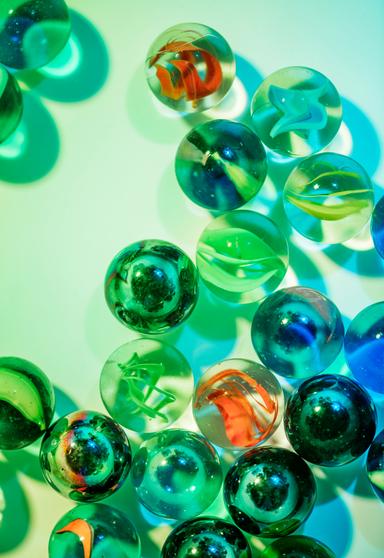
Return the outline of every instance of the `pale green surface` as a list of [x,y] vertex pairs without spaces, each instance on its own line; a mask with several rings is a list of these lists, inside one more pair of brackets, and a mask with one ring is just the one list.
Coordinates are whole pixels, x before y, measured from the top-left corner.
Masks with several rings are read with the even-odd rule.
[[[2,263],[0,305],[2,319],[0,354],[15,354],[37,363],[79,406],[103,410],[98,393],[98,375],[107,356],[122,343],[136,337],[113,318],[104,302],[102,285],[107,266],[116,252],[136,239],[154,237],[176,242],[192,257],[198,237],[211,216],[186,201],[175,180],[172,161],[179,142],[198,117],[182,120],[156,109],[144,78],[143,62],[150,43],[164,28],[181,21],[201,21],[221,31],[236,52],[256,67],[245,75],[247,83],[286,65],[299,64],[318,68],[334,82],[340,93],[363,111],[364,117],[348,105],[355,138],[352,156],[365,166],[376,184],[383,184],[383,162],[379,168],[379,146],[384,134],[384,74],[381,67],[384,48],[384,3],[380,0],[309,1],[305,0],[239,0],[235,3],[203,0],[187,1],[77,0],[69,4],[89,18],[105,38],[110,58],[109,80],[96,96],[78,103],[43,101],[60,133],[60,156],[51,173],[30,185],[1,183],[0,251]],[[343,473],[320,472],[327,495],[336,491],[344,498],[323,503],[309,521],[306,533],[320,538],[337,552],[348,530],[347,509],[356,527],[349,552],[340,554],[349,558],[378,558],[383,555],[382,506],[378,500],[354,494],[345,479],[352,478],[353,465]],[[298,273],[301,284],[325,290],[316,270],[320,268],[325,275],[328,294],[348,317],[383,297],[382,279],[367,276],[384,272],[383,264],[371,253],[358,252],[353,261],[354,269],[366,270],[365,280],[343,266],[344,247],[340,250],[339,264],[295,235],[299,248],[294,255],[295,269],[287,274],[287,284],[294,284]],[[254,358],[249,333],[251,310],[224,310],[204,295],[189,325],[171,337],[197,370],[229,356]],[[56,521],[72,505],[38,479],[33,467],[19,477],[25,496],[16,485],[11,467],[0,462],[1,479],[9,473],[4,500],[19,520],[6,531],[23,531],[26,505],[30,516],[29,530],[19,545],[1,555],[7,558],[46,557],[49,534]],[[53,158],[55,134],[35,130],[45,113],[38,101],[28,98],[27,108],[35,126],[33,142],[41,144],[39,167],[28,171],[27,178],[41,174],[46,156]],[[170,526],[149,526],[132,512],[131,518],[141,532],[147,526],[152,540],[163,541]],[[261,189],[259,201],[249,206],[262,212],[277,194],[270,180]],[[351,155],[350,135],[344,126],[333,149]],[[22,158],[0,163],[0,179],[10,175],[10,164],[29,164],[28,153]],[[128,485],[111,502],[124,507],[132,491]],[[143,558],[156,558],[152,543],[144,542]],[[213,112],[220,117],[236,117],[236,109]],[[239,109],[245,101],[241,85],[237,82]],[[20,132],[6,153],[15,155]],[[189,414],[175,425],[193,425]],[[362,241],[349,243],[361,250],[370,243]],[[211,510],[224,516],[219,502]],[[281,188],[285,180],[273,173]],[[245,62],[238,66],[244,76]],[[240,335],[235,348],[234,334]],[[281,220],[281,212],[271,216]],[[366,480],[358,475],[360,486]]]

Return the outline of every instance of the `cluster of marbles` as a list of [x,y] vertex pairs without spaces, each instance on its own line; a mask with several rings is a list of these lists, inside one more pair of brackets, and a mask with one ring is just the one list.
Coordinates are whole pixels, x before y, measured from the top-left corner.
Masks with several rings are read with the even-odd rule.
[[295,378],[305,378],[322,372],[333,362],[342,348],[344,336],[344,327],[340,313],[334,303],[318,291],[308,288],[296,286],[279,290],[264,300],[258,308],[253,320],[251,334],[254,347],[259,357],[265,366],[283,376]]
[[193,402],[193,411],[196,422],[201,432],[214,444],[223,448],[239,450],[252,447],[265,441],[275,432],[281,421],[284,403],[284,399],[281,386],[276,378],[270,371],[260,364],[244,359],[229,359],[221,362],[208,369],[196,385]]
[[196,305],[198,293],[198,280],[196,268],[190,259],[180,248],[169,242],[158,240],[145,240],[130,245],[121,251],[113,260],[108,269],[105,281],[105,295],[108,306],[117,319],[127,326],[141,333],[162,333],[179,324],[189,316]]
[[235,77],[235,62],[233,53],[228,43],[218,32],[208,26],[196,23],[184,23],[170,27],[158,36],[150,47],[145,64],[147,79],[149,86],[156,98],[169,107],[180,112],[192,112],[204,110],[218,104],[230,88]]
[[42,436],[51,423],[54,414],[55,400],[53,388],[47,376],[36,366],[30,362],[16,357],[0,357],[0,450],[13,450],[23,448],[31,444]]
[[49,542],[49,558],[141,558],[140,540],[136,530],[125,513],[117,509],[101,504],[83,504],[74,508],[65,514],[54,527]]
[[226,211],[238,208],[248,202],[257,194],[265,180],[267,172],[266,154],[262,143],[253,131],[242,123],[226,120],[212,120],[199,125],[192,129],[181,142],[177,151],[175,165],[176,176],[180,186],[184,192],[194,203],[208,209],[216,211]]
[[271,293],[281,282],[285,275],[288,265],[288,244],[286,239],[275,223],[267,217],[259,213],[248,210],[240,210],[227,213],[216,218],[205,228],[198,241],[196,260],[198,270],[204,283],[213,293],[230,302],[245,303],[253,302]]
[[377,251],[382,258],[384,258],[384,195],[376,205],[373,212],[372,216],[371,225],[371,232],[374,244]]
[[20,122],[23,112],[23,104],[21,91],[17,81],[12,74],[10,74],[8,70],[0,66],[0,143],[4,142],[15,130]]
[[172,531],[165,542],[162,549],[161,558],[252,558],[252,553],[250,547],[243,533],[233,524],[218,518],[208,517],[201,517],[184,522]]
[[335,554],[325,545],[321,542],[311,537],[296,535],[294,536],[284,537],[275,541],[264,550],[259,558],[336,558]]
[[43,439],[40,451],[40,461],[43,474],[47,482],[56,490],[65,496],[79,502],[96,501],[107,497],[119,488],[129,473],[131,462],[131,450],[129,441],[122,428],[109,418],[97,412],[85,411],[77,411],[61,418],[50,427]]
[[244,531],[261,537],[272,538],[287,535],[294,531],[305,521],[312,511],[316,497],[316,484],[312,473],[309,467],[301,457],[291,451],[281,448],[267,446],[251,450],[240,456],[228,471],[224,483],[224,498],[226,506],[234,522]]
[[284,420],[286,434],[294,450],[307,461],[321,466],[339,466],[350,462],[362,455],[369,447],[375,435],[377,418],[374,403],[365,389],[356,382],[344,376],[327,374],[305,380],[291,395],[287,403]]
[[138,432],[147,432],[161,430],[172,424],[185,410],[192,396],[193,380],[191,368],[183,355],[174,347],[160,340],[142,338],[123,345],[111,354],[103,367],[100,379],[100,393],[105,406],[109,413],[118,423],[131,430]]
[[184,520],[189,519],[203,512],[214,500],[218,495],[222,482],[222,472],[219,458],[215,450],[203,436],[189,431],[178,429],[171,429],[156,434],[142,443],[134,457],[132,465],[131,478],[140,502],[152,513],[165,517]]
[[377,496],[384,502],[384,429],[375,438],[368,452],[366,466],[369,480]]

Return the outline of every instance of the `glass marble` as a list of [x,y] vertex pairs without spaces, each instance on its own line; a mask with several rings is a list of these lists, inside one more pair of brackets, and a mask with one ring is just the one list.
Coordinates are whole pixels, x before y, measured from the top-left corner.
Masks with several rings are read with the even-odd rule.
[[49,558],[141,558],[140,540],[136,530],[126,514],[119,510],[103,504],[82,504],[67,512],[57,523],[53,529],[49,542]]
[[164,429],[170,425],[182,415],[191,399],[193,390],[193,380],[191,368],[182,354],[174,347],[162,341],[151,339],[138,339],[123,345],[110,355],[102,370],[100,381],[100,390],[102,399],[110,415],[123,426],[137,432],[147,432]]
[[227,213],[218,217],[207,226],[198,240],[196,260],[198,270],[203,281],[208,288],[218,296],[230,302],[245,303],[250,303],[262,298],[273,291],[280,283],[284,277],[288,266],[288,244],[286,238],[274,222],[264,215],[248,210],[240,210]]
[[162,549],[161,558],[252,558],[252,552],[245,537],[239,529],[234,525],[221,519],[212,517],[201,517],[184,522],[174,529],[168,537]]
[[236,450],[250,448],[266,440],[275,432],[281,421],[284,404],[284,399],[282,389],[277,379],[270,371],[260,364],[244,359],[229,359],[218,363],[207,370],[196,385],[193,401],[193,411],[196,422],[201,432],[214,444],[223,448]]
[[196,268],[188,256],[179,248],[173,244],[162,240],[144,240],[130,245],[121,251],[114,259],[108,269],[105,281],[105,295],[108,306],[118,320],[128,327],[142,333],[160,334],[178,325],[189,317],[196,304],[198,295],[198,277]]
[[23,111],[23,103],[21,91],[17,81],[8,71],[8,70],[0,66],[0,143],[4,142],[16,129],[21,119]]
[[311,537],[295,535],[294,536],[284,537],[275,541],[262,552],[260,558],[336,558],[336,555],[325,545],[321,542]]
[[306,380],[292,393],[288,400],[284,420],[286,434],[293,448],[301,457],[314,464],[331,467],[343,465],[352,461],[364,453],[370,445],[375,435],[377,417],[374,403],[365,389],[356,382],[344,376],[327,374]]
[[375,438],[368,452],[366,466],[369,480],[377,496],[384,502],[384,429]]
[[344,345],[346,361],[354,377],[365,386],[370,389],[380,393],[384,393],[384,300],[367,307],[357,314],[351,322],[346,333]]
[[46,375],[36,366],[27,360],[15,357],[0,357],[0,450],[12,450],[24,448],[38,439],[50,425],[54,413],[55,401],[53,387]]
[[376,205],[373,212],[372,216],[371,225],[371,232],[375,248],[381,257],[384,258],[384,195]]
[[70,36],[71,26],[68,8],[63,0],[1,0],[0,7],[0,63],[16,69],[34,69],[44,66],[54,59],[65,46]]
[[142,444],[133,459],[131,478],[140,502],[151,512],[160,516],[182,520],[191,518],[203,512],[214,500],[218,495],[222,482],[222,472],[219,459],[215,450],[204,437],[196,433],[179,429],[171,429],[154,435]]
[[338,132],[342,119],[342,106],[338,92],[330,80],[318,71],[307,67],[293,66],[280,69],[267,77],[255,92],[251,104],[251,116],[254,129],[262,141],[272,150],[288,156],[307,156],[320,150],[327,146]]
[[258,193],[266,178],[267,166],[265,150],[259,139],[253,131],[243,124],[234,121],[220,119],[206,122],[195,127],[188,133],[181,142],[176,155],[175,166],[176,177],[183,192],[196,204],[210,210],[219,211],[226,211],[238,208],[248,202]]
[[370,219],[374,205],[374,195],[372,183],[368,175],[361,165],[349,157],[335,153],[320,153],[302,161],[293,169],[286,182],[283,193],[284,208],[291,225],[301,234],[312,241],[333,244],[345,242],[358,234]]
[[262,447],[251,450],[240,456],[228,471],[224,483],[224,498],[226,506],[234,522],[244,531],[261,537],[272,538],[286,535],[294,531],[305,521],[312,511],[316,497],[316,484],[312,473],[309,467],[301,457],[286,449],[275,447]]
[[76,411],[61,418],[50,427],[43,439],[40,452],[40,464],[46,481],[56,490],[64,496],[80,502],[95,501],[105,498],[115,492],[121,485],[129,473],[131,462],[131,451],[130,444],[122,428],[112,420],[100,413],[89,411]]
[[235,61],[233,53],[227,41],[215,30],[207,26],[196,23],[184,23],[173,26],[165,31],[154,41],[149,50],[145,64],[147,80],[150,88],[154,94],[162,103],[175,110],[183,112],[192,112],[205,110],[219,103],[229,90],[235,77]]
[[295,378],[305,378],[322,372],[334,361],[343,346],[344,328],[340,313],[335,304],[321,293],[313,289],[296,286],[279,290],[264,300],[258,308],[253,320],[251,332],[253,346],[264,365],[280,375]]

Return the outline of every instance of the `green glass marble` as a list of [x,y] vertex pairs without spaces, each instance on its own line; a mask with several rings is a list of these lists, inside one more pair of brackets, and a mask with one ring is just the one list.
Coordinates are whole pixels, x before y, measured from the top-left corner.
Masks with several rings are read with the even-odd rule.
[[384,429],[375,438],[369,450],[367,457],[366,466],[369,480],[377,496],[384,502]]
[[174,529],[168,537],[162,549],[161,558],[252,558],[252,552],[245,537],[239,529],[234,525],[221,519],[212,517],[201,517],[184,522]]
[[105,295],[108,306],[117,319],[128,327],[142,333],[149,333],[153,334],[162,333],[178,325],[189,317],[196,304],[198,295],[198,277],[196,268],[190,259],[180,248],[168,242],[159,240],[145,240],[133,244],[122,250],[114,259],[108,269],[105,281]]
[[362,455],[369,447],[375,435],[377,418],[374,404],[370,396],[363,387],[356,382],[344,376],[327,374],[318,376],[305,381],[292,393],[287,403],[284,421],[286,434],[294,450],[302,457],[312,463],[323,466],[339,466],[350,462]]
[[254,129],[262,141],[271,149],[284,155],[295,156],[306,156],[321,150],[329,144],[338,131],[342,118],[342,109],[340,97],[336,89],[330,80],[318,71],[307,67],[293,66],[280,69],[267,77],[255,92],[251,104],[251,116]]
[[44,436],[40,451],[40,462],[43,474],[46,480],[53,488],[64,496],[79,502],[96,501],[111,495],[120,487],[129,473],[131,462],[131,450],[129,441],[121,427],[112,420],[100,413],[89,411],[76,411],[61,418],[51,426]]
[[83,504],[72,509],[59,520],[54,527],[49,540],[49,558],[141,558],[141,547],[138,533],[126,514],[119,510],[103,504]]
[[71,30],[71,25],[67,6],[63,0],[1,0],[0,5],[0,62],[7,66],[17,69],[35,69],[46,65],[56,57],[68,41]]
[[154,435],[142,444],[134,457],[132,465],[131,478],[140,502],[151,512],[160,516],[182,520],[191,518],[201,513],[212,503],[219,493],[222,481],[222,472],[219,459],[215,450],[204,437],[196,433],[179,429],[171,429]]
[[379,255],[384,259],[384,195],[378,202],[375,207],[372,215],[371,226],[371,232],[374,245]]
[[349,157],[335,153],[320,153],[304,160],[290,173],[285,185],[283,195],[285,212],[291,224],[299,233],[313,241],[332,244],[345,242],[358,234],[370,218],[374,207],[374,195],[372,183],[368,175],[361,165]]
[[170,425],[182,415],[191,399],[193,388],[193,380],[191,368],[182,354],[174,347],[162,341],[151,339],[137,339],[120,347],[110,355],[102,370],[100,381],[100,393],[105,406],[112,417],[125,427],[138,432],[146,432],[162,430]]
[[196,23],[182,23],[171,27],[158,36],[151,46],[148,53],[145,66],[148,84],[157,99],[169,107],[180,112],[192,112],[205,110],[219,103],[229,90],[235,77],[235,61],[233,53],[227,41],[216,31],[208,26]]
[[250,303],[262,298],[276,289],[284,277],[288,266],[288,243],[283,234],[274,222],[264,215],[248,210],[240,210],[227,213],[217,218],[208,225],[203,232],[198,242],[196,260],[198,270],[203,281],[210,290],[220,297],[231,302],[244,303]]
[[245,204],[257,194],[265,180],[267,172],[266,154],[263,146],[256,134],[249,128],[243,124],[227,120],[212,120],[199,125],[190,131],[181,142],[176,155],[175,166],[176,176],[182,190],[194,203],[210,210],[225,211],[235,209]]
[[55,402],[53,387],[45,374],[36,366],[30,362],[16,357],[0,357],[0,450],[9,450],[20,449],[27,446],[37,440],[46,430],[49,426],[53,417]]
[[284,537],[275,541],[262,552],[260,558],[336,558],[336,555],[323,543],[311,537],[295,535],[295,536]]
[[23,112],[23,103],[21,91],[17,81],[6,69],[0,66],[0,143],[4,142],[15,130],[20,122]]
[[305,521],[312,511],[316,497],[316,485],[312,472],[303,459],[296,454],[286,449],[275,447],[261,447],[249,451],[239,457],[229,470],[224,481],[224,496],[225,504],[234,522],[244,531],[261,537],[272,538],[287,535],[294,531]]

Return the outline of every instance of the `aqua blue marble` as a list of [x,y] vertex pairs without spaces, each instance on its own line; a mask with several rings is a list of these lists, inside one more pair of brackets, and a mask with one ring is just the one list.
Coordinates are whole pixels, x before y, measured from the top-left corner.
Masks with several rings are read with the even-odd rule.
[[373,212],[372,216],[371,225],[371,232],[374,244],[377,251],[382,258],[384,258],[384,195],[376,205]]
[[384,429],[375,438],[368,452],[366,466],[369,479],[374,490],[379,499],[381,499],[384,503]]

